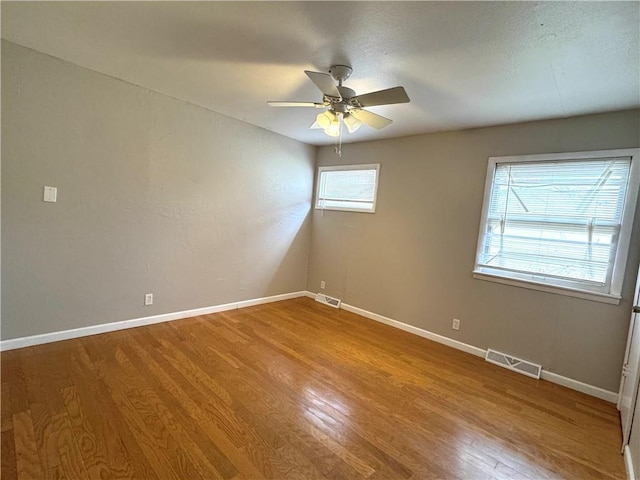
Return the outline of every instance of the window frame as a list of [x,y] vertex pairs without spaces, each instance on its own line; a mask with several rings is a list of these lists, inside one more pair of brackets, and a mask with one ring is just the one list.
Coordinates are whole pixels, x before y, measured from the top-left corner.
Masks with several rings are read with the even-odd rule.
[[[318,167],[316,183],[316,196],[314,204],[314,209],[363,213],[375,213],[377,202],[377,193],[379,184],[380,168],[380,163],[375,164],[358,164],[350,165],[322,166]],[[322,173],[328,171],[356,171],[359,170],[376,170],[373,200],[371,209],[340,207],[328,207],[320,204],[321,200],[320,195],[320,188]]]
[[[640,186],[640,148],[621,149],[543,154],[489,157],[485,183],[481,217],[473,273],[473,278],[547,292],[613,304],[619,304],[630,245],[632,231]],[[498,272],[479,265],[480,250],[482,247],[487,225],[489,209],[496,167],[503,163],[546,162],[597,159],[612,157],[631,157],[630,170],[625,201],[610,282],[607,291],[597,291],[570,286],[562,281],[551,281],[547,278],[538,280],[522,278],[507,271]],[[529,276],[536,277],[535,273]]]

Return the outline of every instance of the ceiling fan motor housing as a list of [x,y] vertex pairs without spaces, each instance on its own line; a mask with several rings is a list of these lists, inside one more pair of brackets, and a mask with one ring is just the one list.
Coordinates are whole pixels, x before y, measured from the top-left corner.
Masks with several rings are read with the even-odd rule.
[[326,98],[330,101],[330,110],[335,111],[333,112],[347,113],[351,105],[350,100],[351,98],[356,96],[356,92],[348,87],[341,86],[337,86],[338,91],[339,91],[342,98],[340,99],[330,97]]
[[356,92],[354,90],[347,87],[342,86],[338,86],[336,87],[340,93],[342,98],[346,100],[356,96]]

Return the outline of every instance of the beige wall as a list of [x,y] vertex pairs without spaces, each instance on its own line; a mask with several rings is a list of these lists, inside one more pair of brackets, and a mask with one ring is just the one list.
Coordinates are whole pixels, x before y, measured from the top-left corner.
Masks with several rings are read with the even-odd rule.
[[[310,230],[309,213],[315,148],[197,107],[3,41],[2,52],[2,340],[231,302],[305,289]],[[43,203],[43,185],[58,186],[58,203]],[[156,296],[154,306],[143,307],[144,294],[151,292]]]
[[[630,313],[630,301],[640,255],[640,213],[636,218],[621,306],[616,306],[478,280],[472,278],[488,157],[493,156],[636,147],[640,145],[640,115],[637,110],[567,119],[417,136],[389,140],[343,145],[341,159],[335,155],[331,146],[319,149],[318,165],[381,163],[377,213],[371,214],[314,210],[308,288],[317,293],[321,279],[326,282],[326,293],[340,298],[346,303],[482,348],[492,348],[542,364],[547,370],[612,391],[617,391]],[[461,331],[451,329],[452,318],[461,319]]]

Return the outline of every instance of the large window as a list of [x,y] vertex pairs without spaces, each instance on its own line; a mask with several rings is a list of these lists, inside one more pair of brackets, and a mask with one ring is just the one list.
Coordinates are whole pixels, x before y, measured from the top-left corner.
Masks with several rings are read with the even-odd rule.
[[358,165],[340,166],[320,167],[318,171],[317,193],[315,206],[319,209],[351,211],[373,213],[375,212],[377,188],[378,184],[379,164],[370,164],[366,165]]
[[475,277],[613,303],[619,303],[640,179],[639,149],[488,158],[489,163],[474,275]]

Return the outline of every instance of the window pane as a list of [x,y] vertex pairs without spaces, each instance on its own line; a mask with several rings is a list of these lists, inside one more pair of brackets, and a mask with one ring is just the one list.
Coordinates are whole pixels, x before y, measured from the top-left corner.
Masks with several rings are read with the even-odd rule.
[[334,208],[335,209],[349,209],[366,210],[370,210],[374,207],[372,202],[353,202],[330,200],[323,200],[323,208],[328,209]]
[[630,157],[588,160],[505,163],[496,165],[493,184],[488,206],[486,229],[478,257],[478,266],[505,272],[535,276],[545,279],[560,279],[587,285],[607,286],[610,282],[629,179]]
[[377,183],[378,165],[365,165],[367,166],[339,167],[321,167],[319,171],[317,194],[316,208],[373,212],[375,211],[375,203]]
[[589,161],[501,164],[496,167],[490,210],[490,215],[521,214],[528,216],[555,216],[578,219],[595,218],[620,222],[626,191],[630,163],[629,158],[624,159],[601,159]]
[[615,229],[611,228],[596,232],[597,241],[589,242],[587,230],[569,232],[564,232],[560,230],[532,228],[513,228],[507,227],[503,235],[498,228],[489,231],[485,239],[485,249],[481,256],[480,263],[490,267],[559,278],[577,280],[605,285],[615,237]]
[[325,187],[323,192],[321,192],[321,198],[340,200],[363,200],[372,202],[374,198],[375,188],[376,170],[354,170],[352,171],[326,171],[321,173],[325,177],[322,181]]

